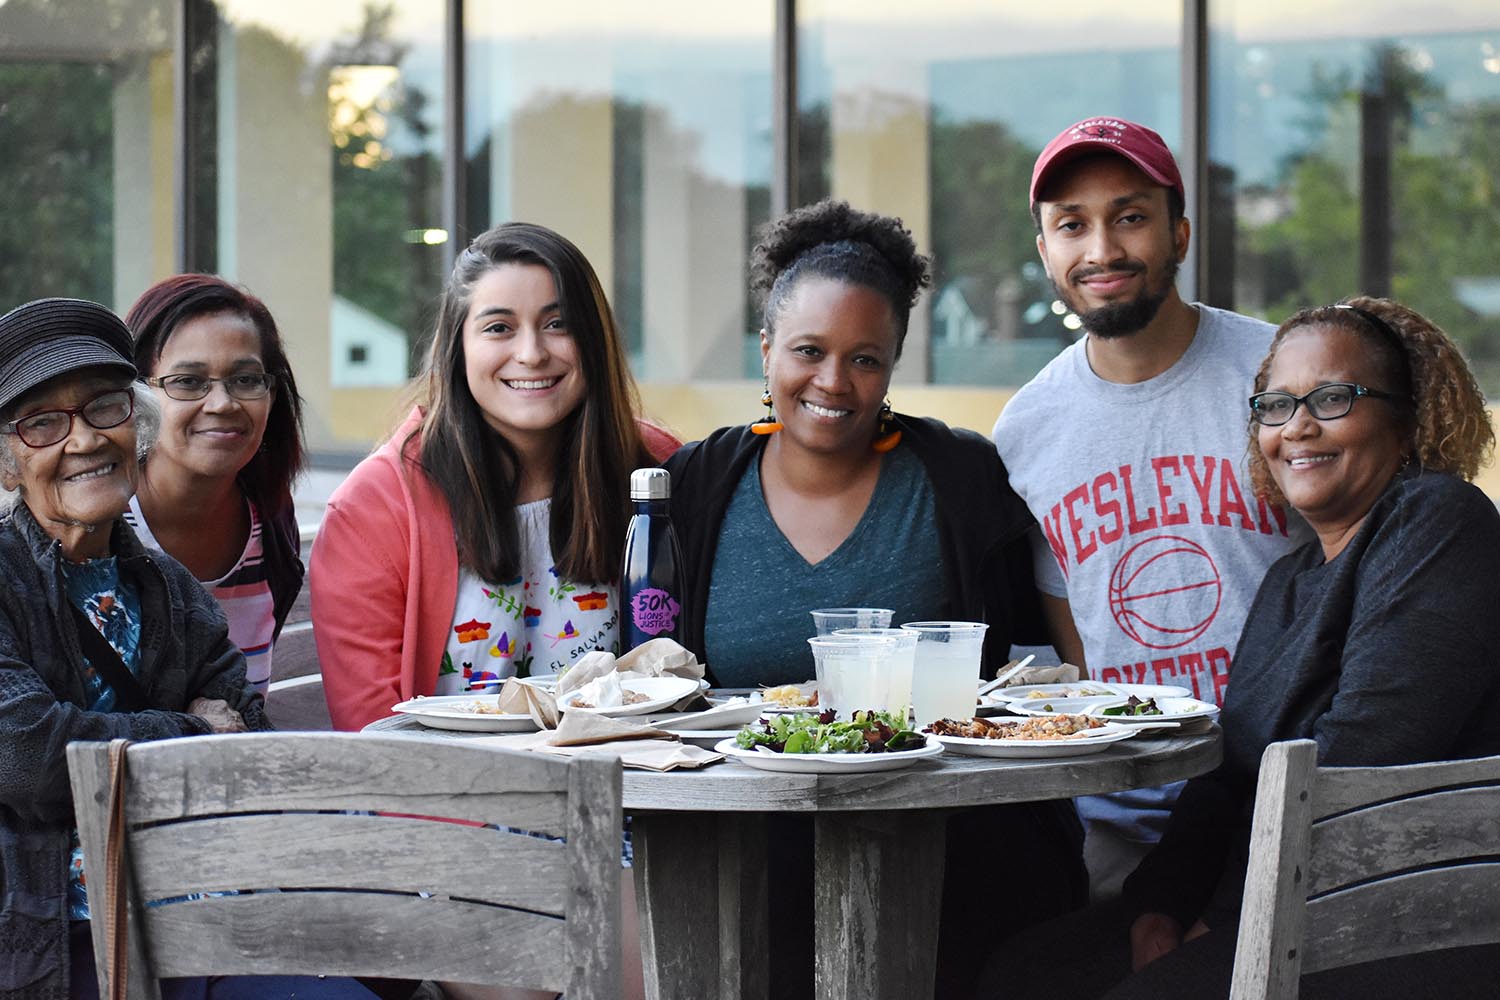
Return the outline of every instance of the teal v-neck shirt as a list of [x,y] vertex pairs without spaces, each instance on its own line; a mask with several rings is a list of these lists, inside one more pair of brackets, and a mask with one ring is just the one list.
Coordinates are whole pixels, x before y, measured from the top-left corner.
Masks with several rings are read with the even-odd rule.
[[813,658],[806,640],[815,634],[810,611],[818,608],[857,606],[893,608],[893,623],[951,618],[932,487],[920,460],[907,448],[900,447],[885,455],[872,499],[848,539],[820,562],[810,565],[779,530],[766,504],[757,460],[749,463],[725,512],[713,565],[704,635],[708,666],[721,686],[735,687],[802,682],[814,677]]

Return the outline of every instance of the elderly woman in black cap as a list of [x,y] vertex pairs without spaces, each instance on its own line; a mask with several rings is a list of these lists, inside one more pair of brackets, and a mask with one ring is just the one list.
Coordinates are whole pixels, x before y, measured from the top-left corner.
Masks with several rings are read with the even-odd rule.
[[[246,682],[244,656],[228,640],[225,619],[215,603],[187,571],[170,558],[148,555],[121,517],[138,482],[138,446],[155,431],[154,399],[136,388],[130,334],[120,319],[102,305],[74,299],[44,299],[26,304],[0,317],[0,481],[8,493],[0,520],[0,917],[0,998],[97,997],[82,860],[74,823],[64,751],[71,740],[151,739],[268,729],[261,696]],[[175,981],[167,997],[227,997],[234,989],[199,981]],[[265,997],[291,994],[273,985],[238,994]]]

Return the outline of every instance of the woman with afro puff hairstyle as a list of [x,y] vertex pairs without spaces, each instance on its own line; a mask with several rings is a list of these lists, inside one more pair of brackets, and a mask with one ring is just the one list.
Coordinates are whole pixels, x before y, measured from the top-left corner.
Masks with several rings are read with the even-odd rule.
[[[988,622],[983,672],[988,676],[1007,660],[1010,644],[1048,642],[1033,581],[1028,536],[1035,523],[1012,489],[992,443],[976,433],[892,411],[887,399],[914,305],[931,280],[930,264],[899,219],[855,209],[842,201],[823,201],[792,212],[766,226],[751,256],[752,282],[763,303],[761,341],[766,419],[721,430],[683,448],[666,463],[672,475],[673,512],[685,559],[683,641],[703,659],[715,684],[734,687],[801,682],[812,675],[810,609],[862,605],[893,609],[895,623],[927,619]],[[1071,889],[1083,890],[1076,819],[1065,805],[975,810],[951,820],[937,996],[967,995],[974,971],[970,956],[983,953],[971,934],[992,942],[1016,916],[981,915],[972,879],[992,866],[977,863],[981,853],[1047,858],[1034,869],[1053,873],[1052,889],[1025,898],[1053,898],[1065,910]],[[780,917],[772,931],[773,996],[811,996],[810,925]],[[810,826],[772,832],[771,854],[803,875],[785,884],[812,886]],[[811,919],[811,888],[803,914]],[[773,826],[798,821],[774,816]]]

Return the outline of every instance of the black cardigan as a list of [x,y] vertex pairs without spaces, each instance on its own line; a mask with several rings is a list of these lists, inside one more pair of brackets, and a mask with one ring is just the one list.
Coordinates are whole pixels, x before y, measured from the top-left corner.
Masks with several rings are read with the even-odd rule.
[[1500,515],[1483,492],[1451,475],[1411,469],[1396,478],[1372,508],[1355,536],[1335,559],[1325,562],[1319,541],[1310,542],[1271,565],[1248,613],[1223,706],[1224,758],[1217,771],[1189,781],[1175,805],[1164,837],[1126,882],[1124,891],[1136,912],[1166,912],[1187,927],[1201,916],[1211,925],[1233,923],[1240,906],[1260,757],[1275,740],[1315,739],[1321,766],[1393,765],[1500,754],[1500,617],[1495,614],[1500,586]]
[[[1029,534],[1035,523],[1023,501],[1011,489],[1004,466],[991,441],[971,431],[951,429],[938,420],[895,415],[902,436],[900,447],[910,448],[922,463],[933,488],[937,521],[952,608],[961,619],[988,622],[983,673],[988,678],[1007,660],[1012,643],[1045,645],[1049,641],[1034,582]],[[766,440],[743,426],[722,428],[701,441],[686,445],[664,463],[671,474],[671,512],[684,560],[682,644],[705,659],[704,628],[712,570],[723,518],[734,492],[750,461],[759,457]]]

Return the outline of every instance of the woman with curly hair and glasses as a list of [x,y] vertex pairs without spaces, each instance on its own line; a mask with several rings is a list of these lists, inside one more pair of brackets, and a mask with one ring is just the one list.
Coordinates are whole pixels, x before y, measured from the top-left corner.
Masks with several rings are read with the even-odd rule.
[[291,487],[303,467],[302,404],[277,324],[265,304],[247,291],[213,274],[184,274],[165,279],[143,292],[125,318],[134,340],[134,362],[162,406],[162,432],[143,466],[140,484],[126,517],[146,546],[161,549],[185,565],[214,596],[228,618],[231,640],[245,652],[250,681],[266,695],[272,670],[272,647],[302,587],[304,573]]
[[[1091,911],[1086,924],[1049,928],[1053,938],[1101,942],[1094,959],[1070,967],[1087,982],[1047,983],[1084,997],[1225,997],[1232,969],[1259,763],[1269,743],[1312,738],[1321,766],[1394,765],[1500,754],[1500,516],[1493,502],[1469,482],[1493,450],[1494,436],[1483,396],[1457,347],[1438,327],[1411,309],[1389,300],[1361,297],[1295,314],[1277,331],[1249,398],[1251,478],[1266,498],[1296,508],[1317,538],[1272,564],[1254,599],[1238,645],[1223,707],[1224,759],[1217,771],[1186,783],[1161,841],[1126,881],[1123,899]],[[1301,997],[1491,997],[1500,948],[1484,947],[1415,955],[1303,976]],[[1029,936],[1006,948],[1013,957],[1041,944]]]

